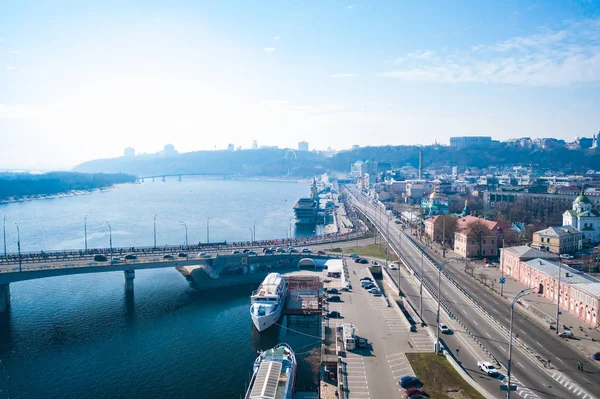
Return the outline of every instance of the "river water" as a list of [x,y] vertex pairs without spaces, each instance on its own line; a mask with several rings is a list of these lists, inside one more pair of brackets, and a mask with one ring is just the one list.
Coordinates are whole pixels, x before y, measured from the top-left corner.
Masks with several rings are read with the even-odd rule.
[[[278,326],[259,334],[254,331],[248,312],[250,295],[255,285],[201,292],[194,290],[174,268],[136,271],[134,296],[125,295],[122,272],[57,277],[11,284],[11,309],[0,316],[0,398],[238,398],[243,395],[257,350],[268,348],[279,342],[288,342],[299,354],[298,388],[309,387],[313,384],[305,353],[318,345],[318,325],[291,325],[292,331]],[[189,243],[206,242],[206,222],[210,216],[210,242],[250,240],[255,223],[257,240],[286,237],[290,232],[293,205],[298,198],[309,194],[309,185],[284,182],[213,180],[185,180],[128,185],[87,195],[0,205],[0,215],[7,215],[7,245],[9,251],[16,251],[16,230],[14,222],[20,225],[22,251],[83,248],[84,218],[87,214],[88,247],[109,247],[108,221],[112,226],[113,247],[153,245],[153,219],[156,214],[157,245],[185,243],[185,230],[180,221],[187,224]],[[316,234],[312,231],[298,231],[291,225],[292,236]]]

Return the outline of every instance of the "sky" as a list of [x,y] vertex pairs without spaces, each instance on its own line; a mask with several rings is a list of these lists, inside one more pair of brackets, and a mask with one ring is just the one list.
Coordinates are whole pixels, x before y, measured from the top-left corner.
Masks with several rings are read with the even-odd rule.
[[294,148],[304,139],[312,149],[344,149],[356,145],[448,144],[450,136],[487,135],[499,140],[521,137],[553,137],[572,140],[576,135],[590,137],[600,129],[600,0],[527,1],[382,1],[296,1],[104,0],[100,3],[75,0],[0,0],[0,169],[68,169],[85,160],[122,156],[124,148],[131,146],[139,153],[156,153],[168,142],[181,152],[226,148],[229,143],[248,149],[253,143]]

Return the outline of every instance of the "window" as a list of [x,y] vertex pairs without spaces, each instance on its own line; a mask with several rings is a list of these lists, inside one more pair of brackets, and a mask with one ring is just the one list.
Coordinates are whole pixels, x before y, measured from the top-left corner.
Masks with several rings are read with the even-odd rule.
[[492,244],[494,244],[494,240],[492,238],[491,243]]

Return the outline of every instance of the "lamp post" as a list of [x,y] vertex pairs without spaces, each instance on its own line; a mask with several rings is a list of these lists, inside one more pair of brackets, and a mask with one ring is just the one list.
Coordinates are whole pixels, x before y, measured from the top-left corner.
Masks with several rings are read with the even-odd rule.
[[182,221],[180,221],[180,224],[184,226],[185,232],[185,243],[187,249],[188,247],[188,231],[186,223]]
[[257,221],[256,217],[253,221],[253,245],[256,240],[256,219]]
[[557,292],[557,308],[556,315],[557,313],[556,320],[556,334],[560,334],[559,327],[560,310],[560,306],[561,294],[560,296],[561,288],[561,282],[562,266],[562,262],[560,256],[559,259],[559,274]]
[[525,289],[520,291],[515,297],[512,302],[511,307],[510,325],[509,334],[509,348],[508,353],[507,376],[507,380],[508,386],[506,399],[510,399],[511,375],[512,350],[512,342],[513,334],[512,332],[513,328],[513,324],[514,306],[517,300],[524,296],[525,296],[535,291],[533,288]]
[[399,298],[401,294],[400,282],[401,274],[400,270],[402,261],[400,257],[401,255],[402,232],[399,232],[399,246],[398,250],[399,254],[398,271],[398,294]]
[[209,227],[210,229],[209,224],[209,222],[211,218],[212,217],[208,217],[207,220],[207,237],[206,241],[208,245],[210,242]]
[[17,246],[18,250],[19,266],[19,272],[23,271],[22,270],[22,261],[21,254],[20,235],[20,231],[19,227],[17,223],[15,223],[15,224],[17,231]]
[[253,231],[251,227],[248,227],[249,230],[251,234],[251,245],[253,245],[254,238],[253,233]]
[[424,252],[425,251],[421,250],[421,265],[420,292],[419,290],[420,296],[420,316],[422,320],[422,323],[424,323],[423,314],[423,292],[424,264]]
[[436,353],[439,353],[440,349],[440,337],[439,339],[440,330],[439,326],[440,320],[441,295],[440,293],[441,283],[441,272],[444,266],[451,262],[452,262],[453,258],[443,262],[438,266],[438,282],[437,299],[438,305],[437,303],[436,325],[437,325],[436,340]]
[[112,229],[110,224],[107,220],[106,224],[107,223],[109,230],[109,238],[110,252],[111,264],[112,262],[113,251],[112,246]]
[[88,249],[87,240],[87,221],[88,215],[85,215],[84,220],[84,248],[86,254]]
[[157,245],[156,234],[156,223],[157,215],[154,215],[153,222],[153,239],[154,247],[155,249]]
[[3,234],[4,252],[4,256],[6,259],[7,255],[6,237],[6,215],[4,215],[3,220]]

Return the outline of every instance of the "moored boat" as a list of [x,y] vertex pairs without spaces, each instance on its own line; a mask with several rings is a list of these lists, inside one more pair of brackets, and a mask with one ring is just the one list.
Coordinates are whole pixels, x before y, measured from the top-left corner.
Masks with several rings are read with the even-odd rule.
[[281,343],[273,348],[261,352],[254,363],[252,378],[244,399],[291,399],[294,392],[297,364],[294,352],[290,346],[284,343]]
[[259,332],[268,328],[278,321],[282,314],[285,303],[287,292],[287,283],[283,276],[278,273],[269,273],[256,291],[252,293],[251,300],[250,314],[254,325]]

